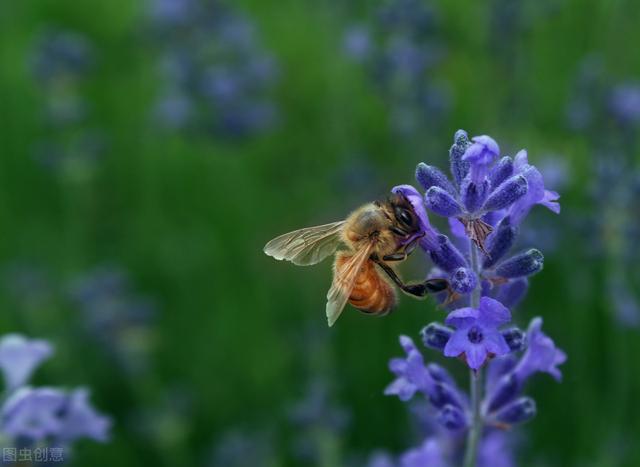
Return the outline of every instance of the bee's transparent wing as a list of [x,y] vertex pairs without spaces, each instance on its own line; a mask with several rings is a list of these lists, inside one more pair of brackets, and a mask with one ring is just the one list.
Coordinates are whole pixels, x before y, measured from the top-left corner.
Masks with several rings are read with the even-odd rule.
[[334,265],[334,275],[332,285],[327,294],[326,314],[329,326],[331,327],[339,317],[349,298],[353,289],[358,275],[364,263],[368,260],[373,248],[373,244],[370,244],[366,247],[362,248],[355,253],[341,266]]
[[303,266],[312,265],[318,263],[336,251],[341,241],[341,232],[345,222],[341,221],[324,225],[306,228],[287,233],[276,238],[267,243],[264,248],[264,252],[278,260],[287,260],[297,265]]

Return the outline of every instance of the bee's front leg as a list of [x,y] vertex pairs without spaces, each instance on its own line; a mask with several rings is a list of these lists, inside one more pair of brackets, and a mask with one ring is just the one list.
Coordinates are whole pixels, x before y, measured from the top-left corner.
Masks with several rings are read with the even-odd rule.
[[402,250],[395,253],[389,255],[385,255],[382,259],[389,262],[403,261],[411,254],[418,244],[418,241],[425,235],[423,234],[416,237],[410,241],[410,242],[403,246]]

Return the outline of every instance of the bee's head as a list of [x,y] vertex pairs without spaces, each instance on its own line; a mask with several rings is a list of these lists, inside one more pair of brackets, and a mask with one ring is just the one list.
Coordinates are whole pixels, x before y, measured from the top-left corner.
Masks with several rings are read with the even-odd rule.
[[412,204],[410,202],[402,193],[394,193],[388,200],[389,205],[392,212],[392,216],[396,228],[406,232],[407,236],[415,234],[420,231],[419,221]]

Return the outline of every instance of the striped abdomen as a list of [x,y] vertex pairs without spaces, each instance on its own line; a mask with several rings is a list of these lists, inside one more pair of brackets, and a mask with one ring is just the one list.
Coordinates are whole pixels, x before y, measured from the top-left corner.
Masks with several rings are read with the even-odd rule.
[[[379,315],[387,314],[396,304],[396,293],[392,285],[381,275],[374,262],[370,260],[366,260],[359,272],[349,298],[349,303],[356,308],[364,312]],[[340,269],[343,264],[348,260],[349,255],[341,255],[336,258],[336,268]]]

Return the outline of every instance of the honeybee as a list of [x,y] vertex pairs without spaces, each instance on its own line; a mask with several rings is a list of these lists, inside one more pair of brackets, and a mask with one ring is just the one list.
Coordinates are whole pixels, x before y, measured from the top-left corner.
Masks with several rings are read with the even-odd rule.
[[[332,284],[327,294],[326,315],[330,327],[339,317],[347,302],[360,311],[374,315],[382,316],[388,314],[397,304],[397,295],[394,284],[407,294],[422,298],[428,294],[448,290],[450,285],[443,279],[430,279],[419,283],[405,284],[396,272],[393,265],[406,259],[415,248],[422,235],[418,218],[411,203],[400,193],[394,193],[387,200],[369,203],[355,210],[345,220],[324,225],[300,229],[277,237],[266,244],[264,252],[278,260],[287,260],[298,266],[314,265],[335,253]],[[341,244],[346,246],[347,250],[337,250]]]

